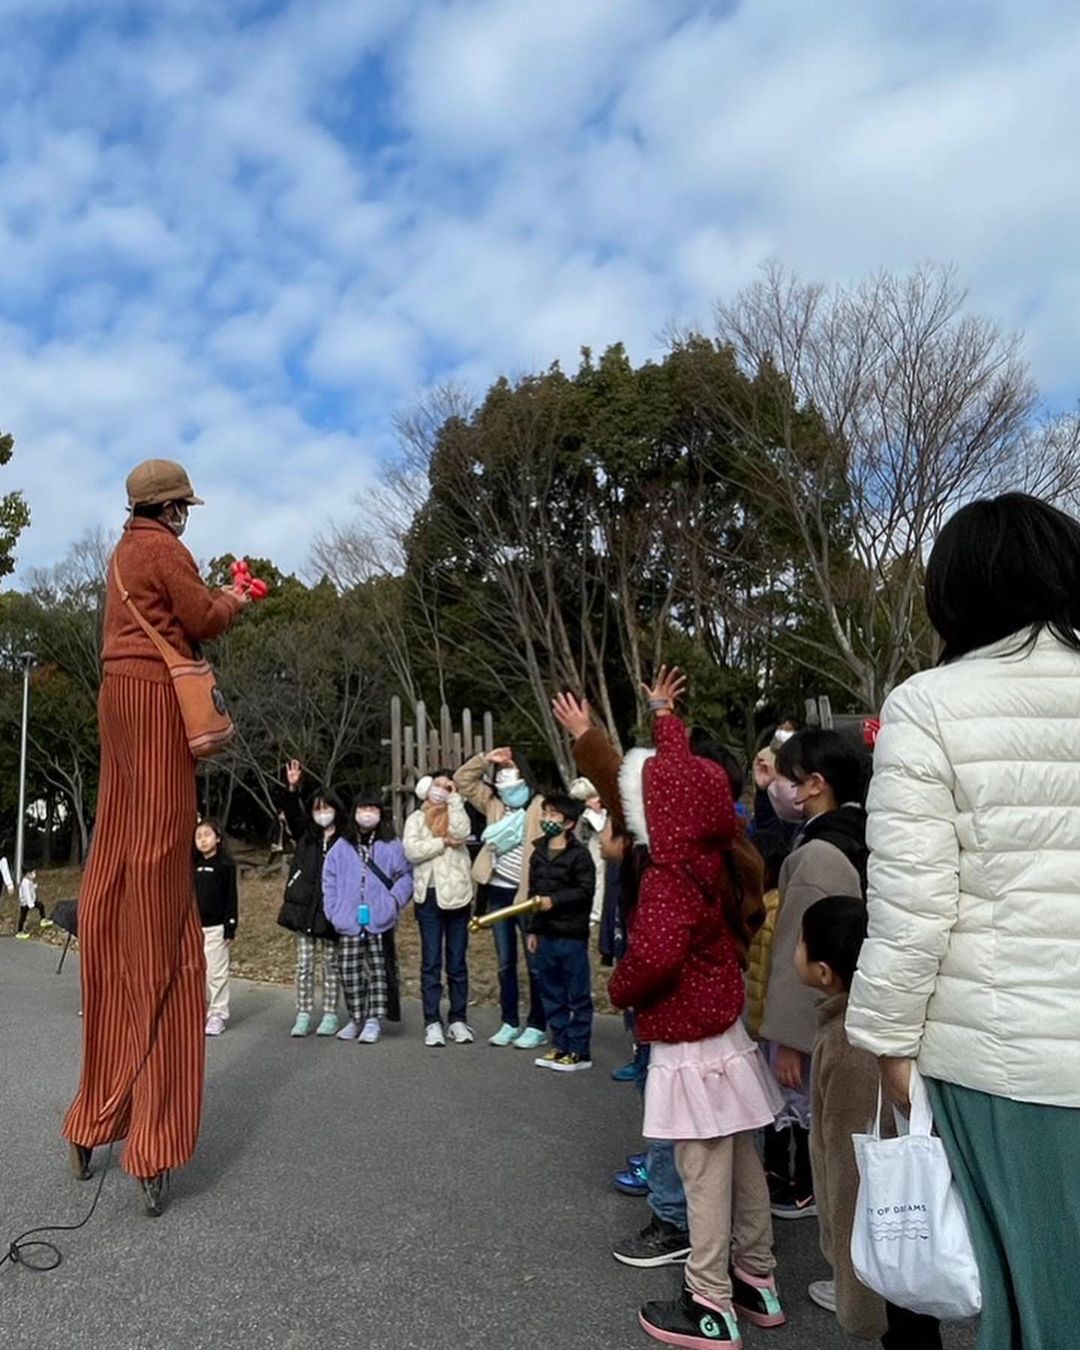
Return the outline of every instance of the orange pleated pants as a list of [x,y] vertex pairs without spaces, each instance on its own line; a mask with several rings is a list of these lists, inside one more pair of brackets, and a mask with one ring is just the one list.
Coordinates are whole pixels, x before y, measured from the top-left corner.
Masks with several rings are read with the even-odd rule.
[[197,1141],[202,1104],[205,1061],[205,969],[202,932],[195,897],[191,845],[196,816],[195,773],[172,685],[107,674],[100,691],[101,780],[93,844],[77,908],[83,1004],[83,1061],[80,1088],[62,1127],[65,1139],[90,1148],[126,1137],[122,1166],[133,1176],[146,1177],[182,1166],[192,1155]]

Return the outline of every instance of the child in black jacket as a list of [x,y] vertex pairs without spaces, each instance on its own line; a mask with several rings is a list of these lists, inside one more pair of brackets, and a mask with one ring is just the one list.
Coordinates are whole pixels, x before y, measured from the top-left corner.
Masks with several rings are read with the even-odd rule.
[[220,827],[213,820],[201,820],[196,828],[194,838],[195,887],[204,936],[207,988],[207,1016],[205,1031],[208,1036],[218,1036],[224,1031],[229,1018],[230,945],[236,934],[238,922],[238,899],[236,866],[226,852]]
[[299,1038],[309,1035],[315,1004],[315,968],[318,955],[322,956],[322,1018],[315,1033],[319,1036],[334,1036],[339,1030],[338,1005],[341,991],[336,952],[337,934],[323,911],[322,873],[326,855],[345,830],[345,810],[340,798],[326,786],[317,788],[305,805],[301,790],[305,771],[297,759],[286,765],[287,792],[281,803],[288,831],[296,846],[277,923],[296,935],[296,1017],[289,1035]]
[[565,796],[548,796],[543,803],[541,821],[544,837],[536,843],[531,859],[529,895],[542,903],[529,922],[528,948],[535,956],[535,971],[552,1040],[552,1048],[534,1063],[563,1073],[591,1069],[590,1042],[593,1014],[591,966],[589,956],[590,913],[595,892],[595,866],[588,850],[572,834],[583,810],[583,803]]

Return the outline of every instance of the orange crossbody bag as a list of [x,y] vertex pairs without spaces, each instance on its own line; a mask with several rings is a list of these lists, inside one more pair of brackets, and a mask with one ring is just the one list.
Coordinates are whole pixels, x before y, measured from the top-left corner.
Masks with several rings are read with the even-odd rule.
[[114,558],[113,570],[121,598],[139,625],[154,644],[165,662],[179,706],[189,748],[193,757],[197,759],[213,756],[223,750],[234,738],[236,729],[216,680],[214,671],[208,660],[184,657],[143,617],[124,586],[118,565]]

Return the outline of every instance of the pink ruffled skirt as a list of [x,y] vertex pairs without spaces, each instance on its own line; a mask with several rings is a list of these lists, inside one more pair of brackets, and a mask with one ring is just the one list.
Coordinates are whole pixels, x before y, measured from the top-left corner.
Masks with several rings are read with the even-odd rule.
[[698,1042],[652,1043],[645,1091],[644,1138],[658,1140],[710,1139],[750,1131],[772,1124],[783,1103],[783,1097],[755,1043],[740,1020],[722,1034]]

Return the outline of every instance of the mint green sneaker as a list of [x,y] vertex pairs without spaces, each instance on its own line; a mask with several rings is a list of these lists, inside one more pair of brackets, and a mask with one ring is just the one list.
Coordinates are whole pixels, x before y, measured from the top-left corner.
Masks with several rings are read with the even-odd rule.
[[311,1018],[309,1013],[299,1013],[290,1032],[290,1036],[298,1038],[307,1036],[310,1030]]
[[316,1035],[322,1037],[327,1037],[335,1035],[339,1029],[340,1023],[338,1016],[334,1013],[330,1012],[325,1012],[316,1031]]
[[527,1051],[533,1051],[547,1044],[548,1038],[545,1033],[534,1028],[526,1027],[514,1041],[514,1048]]
[[514,1026],[504,1023],[495,1034],[489,1040],[489,1045],[500,1047],[508,1046],[515,1043],[523,1032],[523,1028]]

